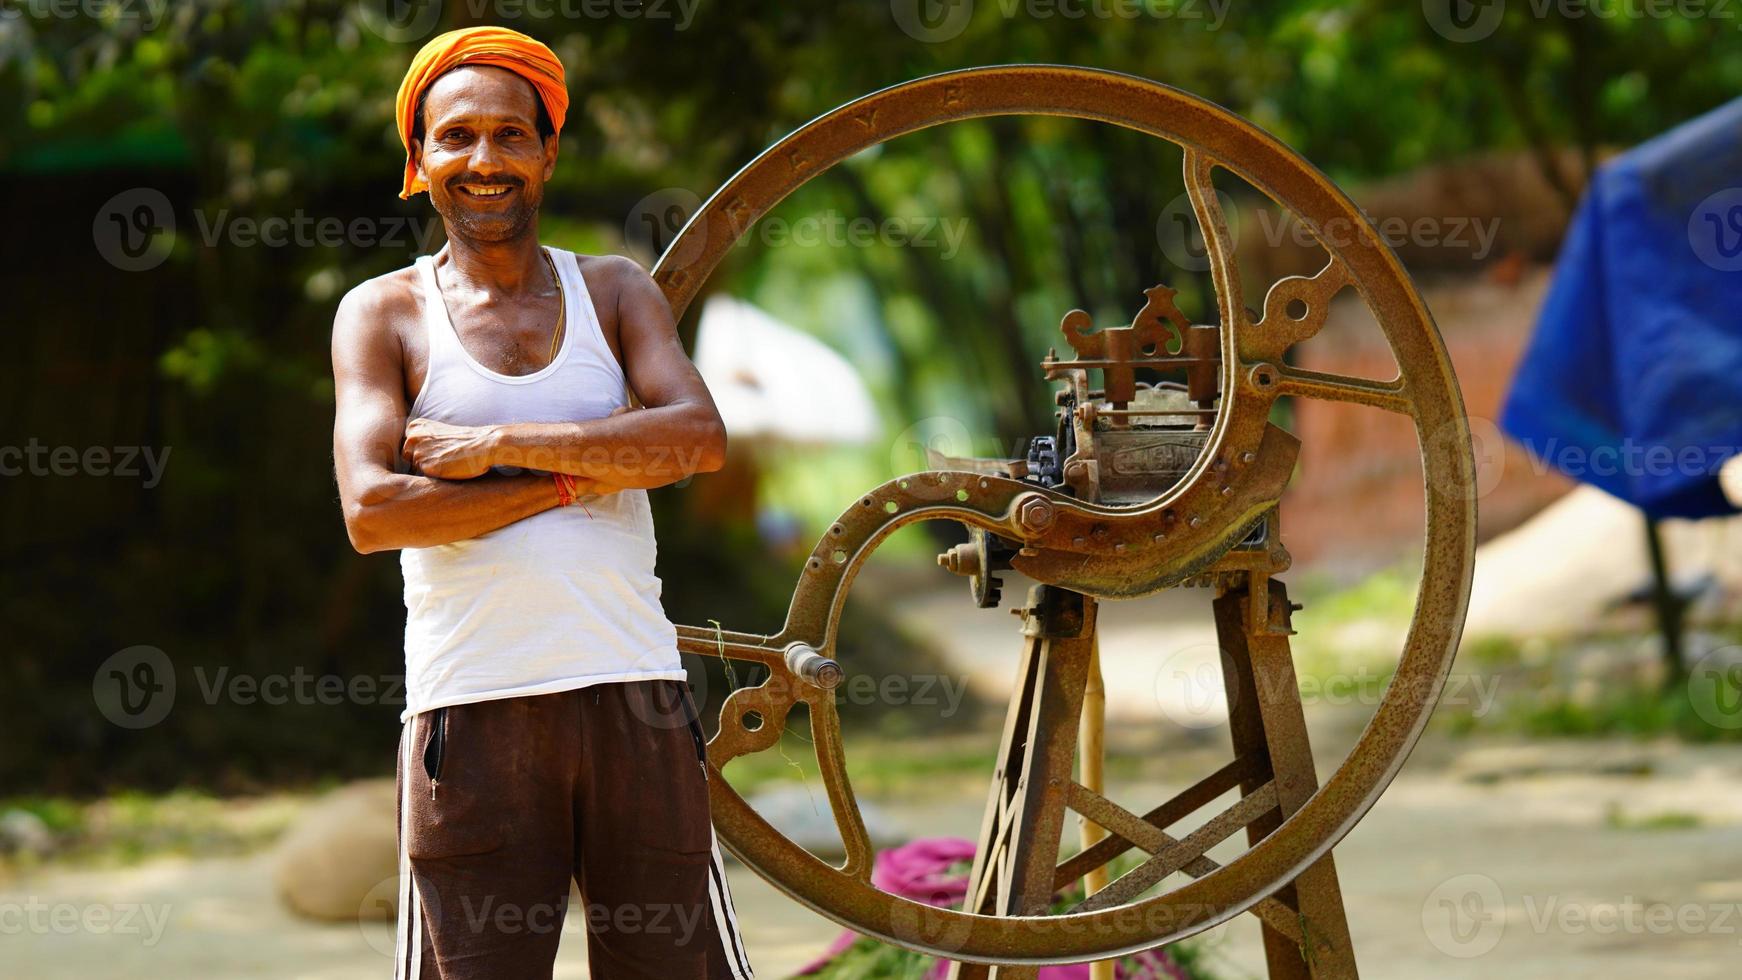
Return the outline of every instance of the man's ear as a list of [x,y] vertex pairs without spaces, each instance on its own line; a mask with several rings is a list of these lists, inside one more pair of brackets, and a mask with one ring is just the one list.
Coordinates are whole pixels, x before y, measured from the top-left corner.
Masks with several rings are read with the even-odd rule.
[[560,140],[558,135],[552,134],[544,138],[544,150],[545,162],[543,170],[543,181],[548,182],[553,175],[560,147]]
[[413,142],[410,148],[411,159],[416,171],[417,176],[424,181],[426,185],[429,183],[427,175],[424,171],[422,163],[422,145],[421,141]]

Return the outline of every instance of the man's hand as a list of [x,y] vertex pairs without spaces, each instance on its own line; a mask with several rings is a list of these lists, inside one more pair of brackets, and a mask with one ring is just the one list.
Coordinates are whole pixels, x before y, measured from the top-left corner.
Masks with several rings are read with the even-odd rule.
[[726,429],[699,372],[688,357],[678,335],[671,308],[659,286],[630,259],[600,257],[583,266],[583,275],[600,286],[592,293],[613,315],[626,385],[643,407],[633,412],[574,422],[523,422],[495,425],[489,435],[496,463],[563,472],[628,488],[650,489],[677,483],[695,474],[722,469],[726,454]]
[[492,465],[490,427],[459,426],[420,417],[407,424],[402,454],[423,476],[452,480],[465,480],[477,477],[488,471]]
[[[420,417],[410,422],[406,429],[402,456],[424,476],[453,480],[466,480],[482,475],[494,466],[517,466],[540,470],[568,470],[558,463],[558,455],[553,451],[527,453],[503,447],[501,437],[503,426],[460,426]],[[602,488],[587,492],[610,493],[624,488],[590,479],[586,483]],[[608,414],[613,417],[635,410],[626,405],[614,409]]]
[[335,383],[334,462],[347,533],[355,549],[362,553],[437,546],[476,537],[558,506],[559,498],[550,478],[530,475],[455,481],[405,473],[398,464],[406,434],[407,405],[403,348],[396,329],[420,329],[416,280],[402,274],[368,281],[347,293],[335,317],[332,348]]

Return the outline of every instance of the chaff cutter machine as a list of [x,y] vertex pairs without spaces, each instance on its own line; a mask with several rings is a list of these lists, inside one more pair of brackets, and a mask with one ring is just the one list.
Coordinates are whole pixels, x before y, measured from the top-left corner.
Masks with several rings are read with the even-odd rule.
[[[1131,325],[1097,329],[1080,310],[1065,315],[1061,329],[1072,358],[1049,355],[1041,369],[1058,385],[1059,427],[1018,461],[951,460],[871,489],[839,516],[807,559],[782,630],[768,635],[680,625],[683,651],[762,663],[767,679],[728,695],[708,750],[715,824],[731,852],[794,899],[862,934],[957,961],[952,977],[1032,977],[1040,964],[1097,961],[1178,940],[1250,910],[1261,920],[1271,977],[1355,977],[1356,967],[1331,850],[1387,787],[1425,725],[1458,646],[1473,567],[1475,509],[1469,427],[1441,336],[1400,264],[1355,206],[1313,167],[1251,123],[1178,89],[1123,74],[1059,66],[1006,66],[953,72],[891,87],[824,114],[767,149],[708,200],[668,248],[654,274],[680,317],[721,258],[750,225],[803,183],[868,146],[940,123],[987,116],[1037,114],[1106,121],[1181,145],[1185,184],[1205,241],[1217,303],[1213,322],[1192,323],[1163,284],[1151,288]],[[980,605],[998,603],[996,572],[1011,568],[1038,582],[1022,611],[1023,651],[963,910],[937,908],[888,894],[871,885],[872,848],[847,778],[833,690],[844,669],[834,658],[838,617],[854,575],[878,544],[901,525],[940,518],[966,524],[971,538],[939,559],[969,579]],[[1270,420],[1278,397],[1347,401],[1411,418],[1420,443],[1427,507],[1422,587],[1393,682],[1346,760],[1321,782],[1314,770],[1289,647],[1292,605],[1277,575],[1289,566],[1277,513],[1300,443]],[[1138,813],[1101,795],[1095,742],[1078,744],[1085,692],[1097,675],[1094,634],[1099,602],[1197,586],[1211,591],[1230,709],[1234,759],[1172,798]],[[847,857],[836,867],[798,846],[756,813],[717,772],[733,758],[773,747],[798,702],[807,704],[812,740]],[[1211,177],[1218,166],[1238,175],[1317,233],[1330,258],[1318,274],[1276,281],[1255,313],[1246,309],[1233,244]],[[1310,372],[1287,365],[1283,353],[1321,330],[1334,294],[1352,287],[1373,313],[1400,367],[1396,379],[1378,380]],[[1067,808],[1105,829],[1107,836],[1060,862]],[[1177,838],[1166,830],[1236,789],[1239,800]],[[1086,877],[1088,896],[1065,914],[1047,914],[1056,890]],[[1250,847],[1224,865],[1205,853],[1244,828]],[[1105,865],[1136,850],[1141,863],[1108,883]],[[1140,382],[1140,369],[1171,372],[1184,382]],[[1360,228],[1356,236],[1318,234],[1325,228]]]

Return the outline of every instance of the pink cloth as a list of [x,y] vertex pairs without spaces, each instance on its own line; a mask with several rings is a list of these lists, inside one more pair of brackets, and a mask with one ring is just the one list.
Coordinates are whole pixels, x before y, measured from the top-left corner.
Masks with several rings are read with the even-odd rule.
[[[923,838],[876,854],[872,878],[872,885],[891,894],[941,908],[959,908],[965,898],[968,881],[967,874],[950,874],[950,866],[973,861],[976,844],[961,838]],[[1162,951],[1151,950],[1135,955],[1136,971],[1128,970],[1122,962],[1115,971],[1120,980],[1188,980],[1182,970]],[[850,930],[841,933],[822,956],[799,971],[800,976],[816,973],[862,937]],[[1038,972],[1038,980],[1089,980],[1089,964],[1074,964],[1042,967]],[[927,974],[927,980],[943,980],[951,963],[940,959]]]

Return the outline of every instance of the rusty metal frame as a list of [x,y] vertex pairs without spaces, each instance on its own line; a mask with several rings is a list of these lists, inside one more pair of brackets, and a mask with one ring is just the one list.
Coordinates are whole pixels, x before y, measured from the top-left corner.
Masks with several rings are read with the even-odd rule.
[[[681,650],[760,662],[770,669],[765,682],[729,695],[709,751],[711,768],[774,744],[794,703],[807,704],[820,765],[848,857],[833,867],[778,833],[721,778],[710,780],[715,824],[730,851],[799,902],[865,935],[926,952],[979,963],[1048,964],[1112,957],[1183,938],[1262,904],[1330,851],[1385,789],[1417,740],[1438,697],[1462,630],[1473,565],[1475,512],[1469,431],[1456,381],[1439,332],[1399,262],[1355,206],[1320,173],[1280,142],[1231,112],[1177,89],[1138,77],[1084,68],[1030,65],[981,68],[932,76],[879,91],[816,118],[757,156],[708,200],[669,247],[653,274],[680,317],[723,256],[749,227],[796,188],[852,154],[904,134],[950,121],[1004,115],[1054,115],[1109,122],[1184,146],[1187,186],[1209,249],[1218,302],[1221,403],[1203,454],[1179,484],[1140,508],[1109,508],[984,472],[942,471],[901,476],[868,492],[827,531],[807,561],[782,628],[771,635],[680,625]],[[1345,401],[1408,415],[1416,426],[1428,494],[1422,586],[1398,668],[1381,704],[1344,763],[1269,833],[1239,857],[1165,894],[1120,907],[1053,917],[980,915],[933,908],[884,893],[870,885],[871,847],[848,782],[832,693],[809,682],[787,663],[793,646],[832,655],[841,608],[856,572],[892,531],[915,520],[952,519],[1024,544],[1014,566],[1039,581],[1097,598],[1137,597],[1210,573],[1255,520],[1272,510],[1291,472],[1297,442],[1268,422],[1270,406],[1282,395]],[[1227,169],[1299,216],[1331,256],[1319,275],[1281,280],[1271,288],[1255,324],[1244,309],[1230,236],[1209,178],[1214,167]],[[1304,372],[1283,365],[1282,353],[1321,327],[1328,297],[1347,285],[1357,290],[1373,312],[1399,364],[1399,377],[1381,381]],[[1249,605],[1255,622],[1272,604],[1255,592]],[[1326,227],[1356,228],[1354,238],[1323,236]],[[1297,298],[1308,308],[1299,320],[1286,313]]]

